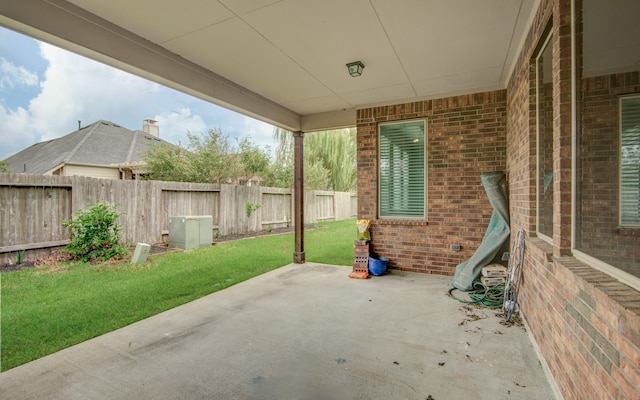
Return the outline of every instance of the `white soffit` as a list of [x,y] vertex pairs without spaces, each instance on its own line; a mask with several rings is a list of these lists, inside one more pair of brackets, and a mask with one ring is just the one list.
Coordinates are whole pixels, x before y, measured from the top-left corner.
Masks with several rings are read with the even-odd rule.
[[604,2],[590,1],[583,4],[584,47],[583,76],[588,77],[640,70],[640,25],[637,21],[640,14],[640,1],[618,2]]
[[[76,51],[84,46],[87,50],[81,52],[160,82],[288,129],[322,129],[355,124],[355,109],[364,107],[504,88],[540,0],[183,0],[179,2],[171,0],[22,0],[19,4],[0,4],[0,23],[13,27],[39,25],[32,29],[22,29],[42,40],[51,35],[65,38],[55,43]],[[345,63],[357,60],[365,64],[363,75],[357,78],[348,76]],[[50,15],[63,21],[47,22],[39,15],[56,7],[66,12]],[[17,19],[18,24],[3,22],[3,9]],[[152,67],[167,60],[171,66]],[[323,124],[320,117],[326,117],[328,124]]]

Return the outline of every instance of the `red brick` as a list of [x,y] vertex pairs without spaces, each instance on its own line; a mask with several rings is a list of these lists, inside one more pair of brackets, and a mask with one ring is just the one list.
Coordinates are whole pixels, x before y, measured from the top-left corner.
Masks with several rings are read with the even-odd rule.
[[[506,91],[497,91],[383,107],[359,110],[358,140],[373,143],[369,152],[358,146],[358,165],[377,166],[377,128],[372,129],[371,120],[363,121],[362,116],[372,115],[375,122],[398,121],[417,117],[409,111],[416,109],[422,110],[420,117],[427,117],[427,217],[421,221],[396,219],[392,220],[377,220],[370,210],[377,210],[377,174],[372,174],[358,169],[359,217],[372,219],[378,239],[372,234],[372,244],[378,253],[391,259],[390,268],[451,275],[458,264],[472,255],[473,251],[480,244],[493,210],[488,201],[479,176],[482,171],[504,171],[506,167]],[[454,243],[463,245],[463,252],[452,252],[449,247]],[[378,242],[384,237],[384,245]]]
[[[638,232],[617,228],[617,211],[610,204],[618,196],[618,96],[640,91],[640,76],[638,72],[588,78],[578,81],[582,97],[582,163],[581,188],[583,192],[597,191],[598,196],[583,200],[581,206],[582,229],[581,244],[572,243],[572,158],[573,153],[571,91],[571,0],[540,0],[539,7],[505,90],[496,91],[374,108],[358,111],[358,161],[359,165],[358,180],[360,217],[373,219],[374,248],[392,259],[391,267],[424,273],[453,274],[455,266],[469,257],[481,241],[492,211],[478,176],[483,171],[503,170],[507,172],[512,232],[522,227],[526,232],[527,242],[519,302],[534,338],[564,398],[605,399],[639,399],[640,323],[635,301],[638,292],[627,293],[609,285],[609,277],[571,257],[572,246],[581,249],[597,249],[604,262],[637,250],[640,243]],[[426,116],[428,125],[427,218],[418,225],[400,220],[377,220],[377,124],[384,121],[396,121]],[[552,244],[536,238],[536,185],[537,157],[536,146],[535,51],[550,25],[552,34],[554,97],[550,104],[553,138],[550,144],[554,160],[553,207],[549,214],[553,217]],[[462,245],[462,251],[453,253],[448,246],[454,242]],[[580,23],[579,8],[576,13]]]

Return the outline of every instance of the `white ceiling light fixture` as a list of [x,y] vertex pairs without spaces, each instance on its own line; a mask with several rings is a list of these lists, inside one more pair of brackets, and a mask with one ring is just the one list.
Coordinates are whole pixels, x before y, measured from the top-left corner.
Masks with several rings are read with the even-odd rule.
[[364,64],[360,61],[357,61],[346,64],[349,74],[353,77],[360,77],[364,68]]

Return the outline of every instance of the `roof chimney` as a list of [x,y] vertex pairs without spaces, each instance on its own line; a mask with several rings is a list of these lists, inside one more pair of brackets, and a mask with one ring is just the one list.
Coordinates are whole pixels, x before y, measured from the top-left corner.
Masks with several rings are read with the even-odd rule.
[[147,119],[143,120],[143,132],[144,132],[155,137],[159,137],[159,126],[157,125],[157,121],[152,119]]

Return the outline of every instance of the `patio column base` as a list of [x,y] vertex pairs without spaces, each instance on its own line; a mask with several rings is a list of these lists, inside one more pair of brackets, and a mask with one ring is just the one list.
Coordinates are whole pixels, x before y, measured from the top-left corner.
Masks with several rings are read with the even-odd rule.
[[294,252],[293,259],[294,259],[294,263],[300,264],[304,264],[305,262],[305,252]]

